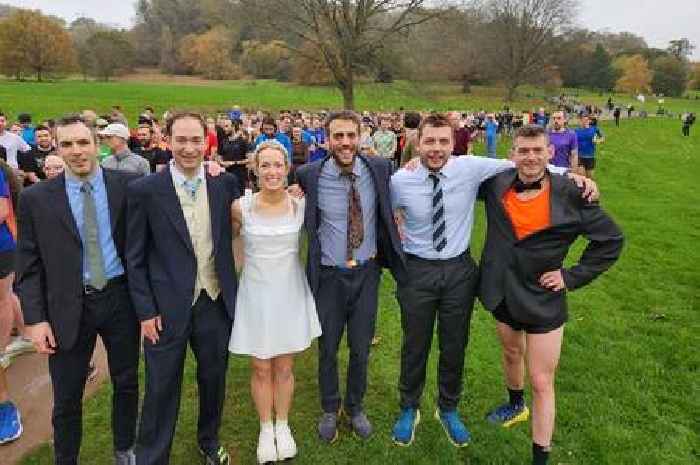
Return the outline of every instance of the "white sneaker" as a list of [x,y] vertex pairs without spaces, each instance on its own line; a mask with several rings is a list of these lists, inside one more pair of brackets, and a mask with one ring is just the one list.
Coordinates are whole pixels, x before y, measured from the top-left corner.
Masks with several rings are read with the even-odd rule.
[[259,436],[259,440],[257,450],[257,459],[259,464],[263,464],[269,462],[273,462],[277,460],[277,450],[275,444],[275,438],[274,429],[269,429],[261,430]]
[[297,447],[288,424],[284,424],[282,425],[276,424],[275,429],[275,434],[277,446],[277,460],[282,461],[297,456]]

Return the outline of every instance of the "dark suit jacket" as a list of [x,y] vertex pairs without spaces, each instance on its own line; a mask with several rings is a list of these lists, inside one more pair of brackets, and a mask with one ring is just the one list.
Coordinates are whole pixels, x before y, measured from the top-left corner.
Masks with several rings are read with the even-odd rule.
[[[390,161],[377,157],[366,157],[358,154],[357,157],[367,165],[372,175],[378,198],[377,223],[377,261],[381,266],[389,268],[397,281],[403,280],[405,273],[405,260],[397,228],[392,213],[389,189],[392,168]],[[307,262],[307,276],[312,292],[316,295],[319,284],[319,275],[321,264],[321,246],[318,234],[319,223],[318,192],[318,182],[322,166],[327,162],[330,156],[299,167],[296,172],[298,181],[305,194],[306,201],[305,220],[305,228],[309,238]]]
[[[17,259],[17,286],[26,325],[49,321],[60,349],[69,350],[74,344],[78,334],[83,308],[83,279],[82,244],[65,189],[65,178],[63,174],[53,179],[43,181],[23,190],[20,196],[18,212],[19,235]],[[126,198],[127,184],[138,176],[126,173],[103,169],[105,183],[110,211],[110,219],[115,247],[125,270],[127,266],[125,258],[126,214],[127,205]]]
[[[138,180],[129,185],[128,202],[129,208],[127,232],[128,237],[127,258],[130,293],[138,318],[142,321],[161,315],[163,322],[163,331],[168,334],[177,334],[184,329],[190,318],[196,275],[196,260],[190,236],[171,176],[169,167],[158,173]],[[207,176],[206,184],[210,214],[215,266],[224,303],[232,321],[234,317],[237,283],[232,250],[231,203],[239,196],[236,178],[228,173],[215,177]]]
[[517,173],[514,168],[487,180],[481,187],[486,204],[487,222],[487,237],[481,260],[480,300],[488,310],[494,311],[503,300],[520,322],[530,324],[544,323],[566,312],[566,291],[553,292],[540,286],[537,280],[544,272],[561,269],[570,246],[580,235],[585,236],[589,242],[578,263],[570,268],[562,270],[567,290],[574,290],[587,284],[613,265],[623,249],[623,236],[621,230],[596,202],[590,203],[583,199],[579,190],[568,178],[554,174],[550,175],[550,216],[551,226],[517,241],[511,222],[502,203],[505,192],[511,187]]

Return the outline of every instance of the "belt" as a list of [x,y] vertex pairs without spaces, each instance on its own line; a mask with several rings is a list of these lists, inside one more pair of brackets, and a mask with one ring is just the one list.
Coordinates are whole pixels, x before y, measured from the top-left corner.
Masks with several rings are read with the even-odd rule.
[[454,257],[449,258],[445,259],[435,258],[425,258],[409,253],[405,253],[406,258],[412,260],[426,261],[431,262],[450,263],[460,261],[465,257],[471,256],[470,253],[470,248],[467,248],[466,251]]
[[351,269],[363,267],[375,260],[374,255],[368,259],[364,260],[359,260],[355,259],[347,260],[344,265],[340,266],[334,266],[322,265],[323,268],[332,269]]
[[112,288],[117,285],[121,284],[125,284],[127,281],[126,276],[123,274],[116,277],[112,278],[107,281],[105,285],[102,289],[98,289],[86,283],[83,287],[84,295],[87,296],[99,294],[104,292]]

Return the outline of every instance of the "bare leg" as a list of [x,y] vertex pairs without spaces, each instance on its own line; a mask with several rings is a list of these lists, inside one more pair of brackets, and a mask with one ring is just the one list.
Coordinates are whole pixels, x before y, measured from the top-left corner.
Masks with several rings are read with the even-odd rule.
[[272,421],[273,395],[272,361],[268,360],[258,359],[252,356],[251,361],[252,370],[251,381],[251,389],[252,395],[261,423],[267,423]]
[[533,442],[544,447],[550,447],[555,423],[555,398],[554,381],[561,350],[564,326],[545,334],[527,334],[527,353],[528,369],[532,386],[533,398],[532,433]]
[[524,332],[514,330],[509,326],[498,321],[497,326],[497,332],[502,345],[502,361],[506,384],[509,389],[520,390],[524,389],[525,365],[524,355],[526,345]]
[[289,354],[279,356],[273,359],[274,383],[274,407],[277,420],[286,421],[292,404],[294,389],[294,379],[293,368],[294,360],[293,355]]

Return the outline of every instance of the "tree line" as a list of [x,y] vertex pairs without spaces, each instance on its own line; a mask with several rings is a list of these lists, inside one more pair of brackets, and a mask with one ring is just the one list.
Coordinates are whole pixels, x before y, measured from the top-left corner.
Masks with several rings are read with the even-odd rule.
[[484,0],[452,1],[392,0],[139,0],[135,6],[136,20],[132,29],[118,29],[89,18],[79,18],[70,23],[37,11],[0,6],[0,66],[3,74],[20,79],[32,76],[39,80],[77,72],[85,76],[105,80],[139,67],[156,67],[165,73],[198,75],[208,79],[262,78],[311,84],[335,85],[343,95],[346,108],[354,107],[354,84],[361,79],[388,83],[395,79],[460,81],[465,92],[469,92],[472,84],[501,83],[506,101],[514,98],[520,86],[532,83],[554,92],[561,87],[584,87],[602,91],[616,90],[632,94],[652,92],[669,96],[680,96],[689,88],[700,88],[700,67],[689,60],[694,47],[685,37],[670,42],[666,49],[650,48],[643,38],[630,33],[596,32],[573,26],[578,0]]

